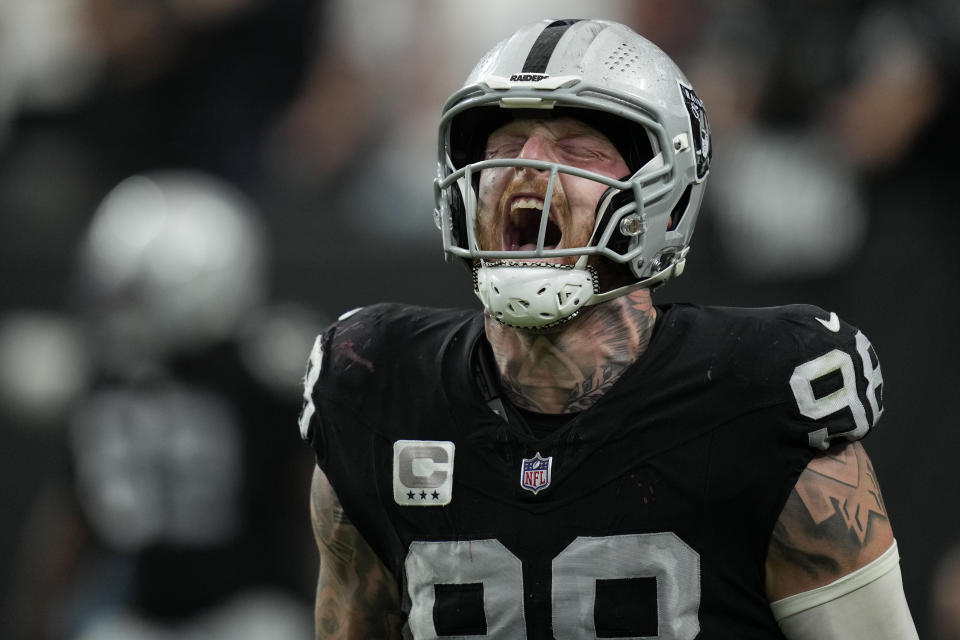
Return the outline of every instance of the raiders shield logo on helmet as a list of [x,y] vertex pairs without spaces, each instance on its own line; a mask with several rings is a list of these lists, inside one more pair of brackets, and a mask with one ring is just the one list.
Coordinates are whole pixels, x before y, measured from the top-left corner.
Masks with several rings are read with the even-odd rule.
[[696,173],[698,181],[702,180],[708,175],[712,154],[710,129],[703,102],[696,94],[692,88],[678,83],[687,110],[689,114],[693,139],[692,143],[696,157]]

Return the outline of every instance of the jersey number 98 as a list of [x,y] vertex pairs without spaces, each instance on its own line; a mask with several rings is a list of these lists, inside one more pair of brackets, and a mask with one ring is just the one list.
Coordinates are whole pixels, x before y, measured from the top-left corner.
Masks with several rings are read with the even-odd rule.
[[[671,532],[595,537],[578,537],[551,561],[551,599],[553,636],[558,640],[581,640],[602,637],[637,638],[664,640],[693,640],[699,632],[700,576],[700,555]],[[526,639],[525,627],[523,569],[520,559],[495,538],[469,541],[414,541],[404,562],[411,605],[408,622],[413,637],[420,639],[472,637],[492,637],[508,640]],[[599,610],[601,593],[620,589],[644,581],[654,587],[649,596],[656,600],[652,627],[631,632],[629,625],[612,636],[600,628],[605,619]],[[455,599],[457,604],[444,604],[445,600]]]
[[[862,365],[862,376],[865,380],[863,396],[870,409],[870,418],[868,418],[864,402],[858,390],[855,360],[850,354],[838,348],[795,367],[789,382],[801,414],[817,421],[847,408],[852,418],[852,427],[843,431],[831,430],[825,427],[809,432],[809,442],[812,447],[824,450],[829,448],[832,438],[842,436],[852,441],[862,438],[876,423],[882,413],[882,395],[878,393],[883,382],[879,361],[875,367],[871,355],[872,345],[862,332],[857,331],[855,338],[856,349]],[[838,374],[842,382],[840,387],[829,393],[818,395],[813,386],[816,382]]]

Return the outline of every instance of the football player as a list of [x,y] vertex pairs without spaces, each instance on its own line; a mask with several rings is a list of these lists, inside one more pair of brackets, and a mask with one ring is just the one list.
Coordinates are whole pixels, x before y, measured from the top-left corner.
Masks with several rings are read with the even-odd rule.
[[295,499],[277,499],[305,486],[313,461],[292,432],[285,440],[266,427],[295,408],[298,396],[280,395],[263,378],[281,378],[282,367],[260,356],[268,318],[281,316],[267,296],[268,250],[259,210],[230,183],[198,171],[173,169],[129,176],[111,189],[95,212],[77,248],[75,291],[83,333],[92,354],[90,383],[70,406],[50,460],[62,460],[31,508],[10,591],[10,632],[2,637],[151,640],[177,638],[302,640],[310,635],[310,578],[299,560],[313,542],[284,523],[301,514]]
[[896,543],[871,462],[860,443],[882,414],[882,372],[868,337],[833,314],[813,306],[748,309],[653,304],[651,290],[683,270],[710,165],[710,132],[704,106],[681,71],[659,48],[620,24],[598,20],[548,20],[523,27],[488,52],[444,107],[440,125],[435,217],[447,255],[467,265],[485,312],[428,309],[394,304],[373,305],[344,315],[317,339],[307,370],[301,431],[317,454],[311,509],[320,562],[316,610],[317,638],[406,637],[745,639],[905,639],[917,637],[902,587]]

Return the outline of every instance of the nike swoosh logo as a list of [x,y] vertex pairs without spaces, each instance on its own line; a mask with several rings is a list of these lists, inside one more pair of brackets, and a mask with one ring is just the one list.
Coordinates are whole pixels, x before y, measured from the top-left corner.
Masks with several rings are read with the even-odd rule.
[[826,329],[834,333],[839,332],[840,328],[840,322],[839,318],[835,312],[831,312],[829,320],[824,320],[818,317],[815,319],[822,324]]

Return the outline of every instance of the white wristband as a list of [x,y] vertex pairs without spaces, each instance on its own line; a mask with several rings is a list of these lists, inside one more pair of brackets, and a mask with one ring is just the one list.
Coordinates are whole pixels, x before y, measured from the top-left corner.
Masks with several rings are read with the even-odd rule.
[[790,640],[841,640],[867,638],[874,640],[917,640],[918,636],[903,591],[897,547],[895,541],[886,552],[868,565],[827,585],[771,603],[771,609],[784,635]]

